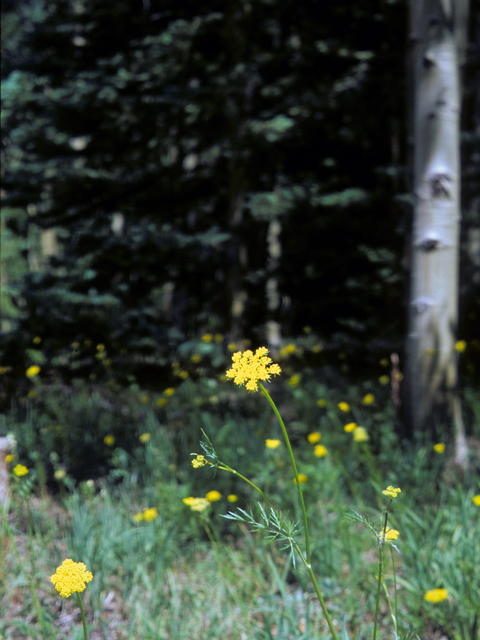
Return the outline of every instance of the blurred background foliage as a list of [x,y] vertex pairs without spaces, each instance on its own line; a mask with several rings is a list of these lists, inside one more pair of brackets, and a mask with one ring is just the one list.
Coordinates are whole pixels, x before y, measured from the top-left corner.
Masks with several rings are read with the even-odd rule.
[[[188,3],[154,0],[105,2],[96,0],[2,1],[2,288],[1,401],[4,412],[13,407],[27,421],[28,393],[37,393],[24,374],[29,365],[38,364],[44,389],[69,394],[76,385],[91,385],[90,393],[108,406],[111,390],[153,393],[158,399],[166,388],[217,379],[228,365],[228,344],[237,348],[268,343],[276,357],[293,341],[291,375],[306,370],[321,384],[327,375],[338,387],[347,379],[363,385],[392,351],[403,352],[411,201],[407,163],[407,3],[401,0],[361,0],[355,3],[324,3],[318,20],[319,3],[270,0]],[[461,360],[463,378],[478,384],[480,353],[478,325],[480,315],[478,101],[478,2],[472,2],[471,45],[465,76],[463,123],[463,220],[461,270],[462,291],[459,336],[468,343]],[[268,332],[272,322],[281,329],[279,344]],[[62,420],[75,432],[75,420]]]

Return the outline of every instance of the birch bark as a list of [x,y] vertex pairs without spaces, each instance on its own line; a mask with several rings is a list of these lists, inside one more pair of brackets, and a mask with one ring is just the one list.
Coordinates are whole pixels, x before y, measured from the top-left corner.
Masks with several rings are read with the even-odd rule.
[[406,379],[408,420],[411,431],[433,433],[441,426],[452,422],[459,413],[456,407],[457,362],[455,348],[458,306],[458,278],[460,211],[460,103],[461,99],[460,62],[465,34],[458,28],[461,23],[466,29],[465,12],[467,3],[462,0],[411,0],[411,21],[413,108],[413,165],[414,215],[411,251],[412,256]]

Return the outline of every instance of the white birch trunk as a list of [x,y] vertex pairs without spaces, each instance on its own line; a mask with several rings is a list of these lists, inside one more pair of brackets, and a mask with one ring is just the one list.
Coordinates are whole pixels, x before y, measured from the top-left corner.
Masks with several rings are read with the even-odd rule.
[[457,322],[460,213],[460,81],[459,50],[456,43],[455,10],[456,0],[411,0],[411,25],[413,92],[414,193],[415,201],[411,253],[412,257],[406,380],[408,416],[412,432],[429,431],[434,434],[437,427],[451,424],[455,414],[455,391],[457,380],[457,361],[455,347]]

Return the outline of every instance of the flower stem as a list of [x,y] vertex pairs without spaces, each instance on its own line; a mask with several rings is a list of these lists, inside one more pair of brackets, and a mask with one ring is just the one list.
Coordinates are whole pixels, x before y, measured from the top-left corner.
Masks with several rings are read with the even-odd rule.
[[77,591],[76,593],[77,599],[81,612],[82,621],[84,634],[84,640],[88,640],[87,626],[85,616],[83,605],[80,595]]
[[305,538],[306,561],[309,566],[311,563],[310,544],[308,526],[308,522],[304,500],[299,477],[293,452],[287,431],[282,418],[276,406],[271,397],[263,385],[259,382],[260,387],[264,393],[274,412],[280,425],[289,453],[294,473],[302,511],[303,515]]

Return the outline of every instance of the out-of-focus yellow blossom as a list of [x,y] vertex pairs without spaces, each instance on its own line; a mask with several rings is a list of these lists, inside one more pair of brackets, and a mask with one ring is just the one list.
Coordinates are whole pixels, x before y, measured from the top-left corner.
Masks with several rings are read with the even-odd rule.
[[18,464],[13,468],[13,472],[17,477],[21,477],[27,474],[28,474],[28,469],[25,465]]
[[142,434],[139,437],[139,441],[144,444],[148,442],[151,438],[151,434],[147,432]]
[[113,446],[113,445],[115,442],[115,437],[112,435],[106,435],[104,438],[104,443],[108,446]]
[[28,397],[28,398],[32,399],[36,397],[37,393],[34,389],[30,390],[27,395]]
[[7,454],[5,458],[5,462],[8,464],[12,462],[14,458],[12,454]]
[[434,451],[439,454],[443,454],[445,450],[445,444],[441,443],[438,443],[433,446]]
[[380,384],[384,385],[384,386],[388,384],[390,379],[389,380],[389,376],[385,375],[383,375],[379,377],[379,380]]
[[323,457],[324,456],[328,453],[327,448],[323,445],[320,444],[315,446],[314,451],[315,456],[319,457]]
[[480,494],[473,496],[472,500],[473,502],[476,506],[480,506]]
[[281,443],[281,441],[277,439],[266,439],[265,444],[267,448],[272,449],[276,449]]
[[384,490],[382,492],[384,495],[393,499],[397,497],[401,492],[401,488],[394,488],[394,487],[390,485]]
[[317,444],[321,439],[321,434],[318,432],[313,432],[309,434],[308,433],[307,438],[310,444]]
[[202,512],[209,507],[211,503],[205,498],[199,498],[189,497],[182,500],[188,506],[189,506],[192,511],[198,512]]
[[[307,477],[305,474],[301,473],[299,473],[298,476],[300,484],[306,483],[308,478]],[[293,481],[296,485],[297,483],[297,482],[296,478],[293,478]]]
[[358,426],[360,427],[356,427],[353,431],[353,437],[354,441],[359,442],[364,442],[369,440],[369,437],[367,432],[365,428]]
[[234,503],[238,501],[238,496],[235,494],[230,494],[229,496],[228,494],[227,500],[232,503]]
[[254,354],[249,350],[242,352],[236,352],[232,358],[232,368],[226,372],[227,378],[232,379],[236,385],[245,385],[248,391],[258,391],[258,381],[269,381],[271,376],[280,374],[281,370],[278,364],[273,364],[271,359],[268,355],[268,349],[265,347],[259,347]]
[[211,333],[207,333],[202,336],[202,341],[206,342],[208,343],[212,341],[212,335]]
[[221,493],[216,490],[212,490],[208,492],[207,493],[205,497],[210,502],[215,502],[221,499]]
[[141,401],[143,404],[147,404],[148,403],[150,399],[148,395],[142,395],[141,397]]
[[189,377],[188,371],[184,370],[182,370],[181,372],[180,370],[179,376],[180,378],[185,379]]
[[380,365],[384,367],[385,367],[389,366],[389,360],[386,358],[384,358],[380,360]]
[[67,475],[65,469],[60,469],[62,468],[55,470],[54,476],[56,480],[63,480],[66,476]]
[[173,388],[166,388],[163,393],[167,396],[171,396],[175,394],[175,389]]
[[424,598],[427,601],[433,603],[437,603],[442,601],[448,598],[448,593],[447,589],[443,588],[436,588],[438,589],[429,590],[425,593]]
[[35,365],[31,365],[26,371],[26,376],[30,378],[33,378],[39,374],[40,370],[41,370],[39,366]]
[[337,405],[341,412],[348,412],[350,409],[350,405],[346,402],[343,401],[339,403]]
[[366,394],[361,402],[365,405],[369,405],[375,402],[375,398],[373,394]]
[[191,357],[191,362],[193,363],[197,363],[201,361],[201,355],[199,354],[193,354]]
[[223,334],[217,333],[214,336],[214,340],[219,343],[223,341]]
[[158,516],[158,512],[156,508],[147,508],[149,509],[145,509],[143,515],[143,519],[148,522],[152,521]]
[[105,350],[105,345],[101,343],[96,345],[96,350],[100,352],[106,351]]
[[317,353],[321,352],[323,348],[321,344],[317,344],[312,347],[312,352]]
[[455,342],[455,350],[456,348],[457,352],[462,353],[464,352],[467,346],[467,345],[466,341],[462,340]]
[[157,398],[156,405],[160,407],[161,407],[167,404],[168,400],[165,398],[159,398],[158,400]]
[[301,375],[299,374],[293,374],[295,375],[291,376],[287,382],[290,386],[297,386],[301,379]]
[[80,345],[80,343],[76,341],[75,341],[70,344],[71,348],[75,350],[79,349]]
[[33,341],[33,344],[37,345],[41,343],[42,339],[41,337],[37,336],[35,338],[34,336],[32,343]]
[[[400,534],[398,530],[392,529],[388,527],[387,528],[385,533],[385,537],[387,540],[394,541],[398,538]],[[383,531],[381,531],[379,535],[383,535]]]
[[206,465],[207,461],[205,459],[204,455],[197,455],[195,459],[192,460],[192,466],[195,468],[199,468]]
[[227,347],[228,350],[232,352],[234,352],[236,351],[237,347],[236,343],[229,343]]
[[344,431],[348,433],[352,432],[353,431],[357,428],[357,424],[354,422],[350,423],[348,423],[348,424],[344,426]]
[[326,406],[326,400],[322,398],[318,400],[317,399],[317,404],[319,407],[323,407]]

